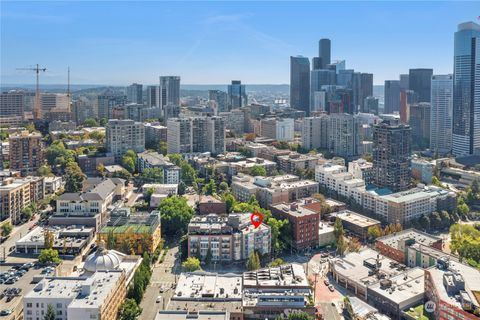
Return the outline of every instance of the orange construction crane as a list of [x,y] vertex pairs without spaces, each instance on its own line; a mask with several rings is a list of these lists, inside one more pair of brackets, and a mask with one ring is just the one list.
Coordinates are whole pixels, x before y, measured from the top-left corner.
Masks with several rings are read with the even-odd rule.
[[17,70],[24,70],[35,71],[36,73],[36,83],[35,102],[34,109],[33,116],[34,114],[34,119],[37,120],[41,118],[40,94],[39,89],[39,75],[40,71],[44,72],[48,69],[44,68],[40,68],[39,64],[36,64],[36,67],[32,68],[17,68]]

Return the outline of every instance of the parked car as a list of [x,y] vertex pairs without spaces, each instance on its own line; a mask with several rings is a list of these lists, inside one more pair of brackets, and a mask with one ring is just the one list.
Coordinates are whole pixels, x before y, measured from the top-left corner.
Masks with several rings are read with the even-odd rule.
[[335,289],[334,289],[333,285],[329,285],[328,287],[331,292],[334,292]]
[[156,303],[161,303],[163,298],[162,296],[158,296],[156,300]]
[[12,314],[13,311],[10,309],[5,309],[0,311],[0,316],[6,316]]
[[324,283],[327,287],[328,286],[330,285],[329,281],[330,280],[326,279],[325,278]]

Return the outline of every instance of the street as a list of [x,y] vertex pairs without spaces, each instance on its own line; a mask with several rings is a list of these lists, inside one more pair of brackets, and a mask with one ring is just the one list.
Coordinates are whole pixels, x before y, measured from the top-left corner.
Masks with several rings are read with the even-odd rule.
[[[172,286],[174,286],[176,282],[176,275],[178,275],[180,271],[180,264],[177,259],[179,252],[178,245],[168,250],[163,263],[156,263],[153,269],[151,280],[145,291],[143,299],[140,306],[143,310],[139,318],[142,320],[150,320],[154,319],[157,312],[166,308],[175,290]],[[159,303],[156,302],[158,296],[163,296],[163,301]],[[159,293],[162,287],[164,288],[164,293]]]
[[28,233],[30,227],[37,223],[39,219],[38,213],[34,218],[34,219],[29,221],[24,224],[18,226],[14,226],[14,227],[9,237],[5,242],[0,245],[0,260],[4,260],[6,258],[8,262],[19,263],[23,263],[32,261],[32,259],[25,258],[25,259],[18,257],[8,257],[9,252],[9,248],[15,246],[15,242]]

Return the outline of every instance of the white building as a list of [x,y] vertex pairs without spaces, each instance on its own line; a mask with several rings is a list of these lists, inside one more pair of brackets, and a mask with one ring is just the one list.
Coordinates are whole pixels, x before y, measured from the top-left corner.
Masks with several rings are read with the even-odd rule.
[[145,151],[145,130],[143,124],[140,122],[136,122],[132,120],[122,120],[110,119],[106,129],[106,145],[108,152],[112,152],[118,162],[128,150],[132,150],[136,153]]
[[294,119],[288,118],[280,118],[278,119],[274,118],[269,119],[261,119],[261,135],[268,138],[274,139],[278,141],[293,141],[294,137]]

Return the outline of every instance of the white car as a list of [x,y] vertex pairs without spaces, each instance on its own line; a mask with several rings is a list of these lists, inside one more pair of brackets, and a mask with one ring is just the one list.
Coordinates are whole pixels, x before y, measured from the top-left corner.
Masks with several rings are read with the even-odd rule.
[[163,297],[162,296],[158,296],[156,300],[156,303],[161,303],[163,299]]

